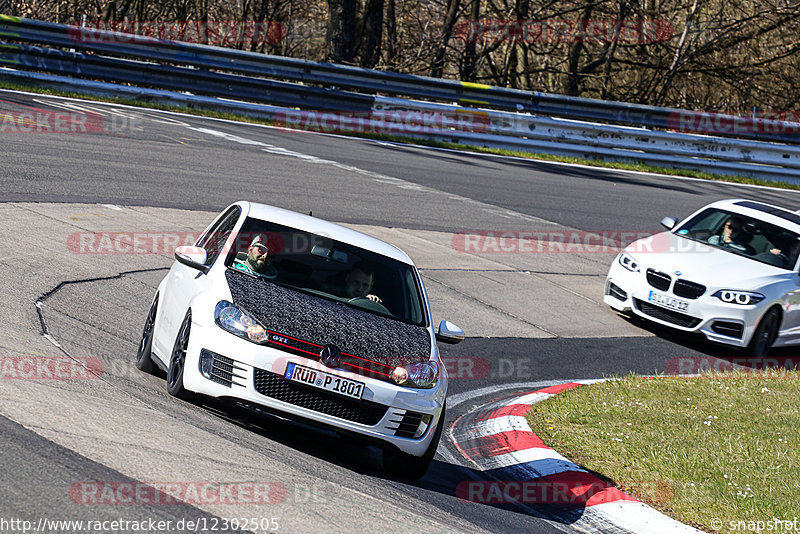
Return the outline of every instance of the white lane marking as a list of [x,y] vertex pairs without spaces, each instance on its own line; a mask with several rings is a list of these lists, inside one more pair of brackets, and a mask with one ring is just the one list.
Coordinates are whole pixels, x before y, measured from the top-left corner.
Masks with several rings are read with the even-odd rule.
[[49,101],[38,99],[33,99],[33,101],[40,104],[78,112],[96,114],[104,116],[109,115],[114,115],[132,121],[137,121],[142,119],[142,114],[133,110],[123,109],[104,106],[92,106],[70,102]]
[[102,206],[107,208],[110,209],[118,211],[122,211],[122,208],[116,205],[110,204],[102,204]]
[[[261,147],[263,151],[274,154],[301,159],[311,163],[329,165],[350,172],[366,176],[379,183],[390,184],[402,189],[414,190],[422,192],[441,193],[443,192],[403,180],[353,166],[286,149],[269,144],[220,131],[207,128],[200,128],[188,126],[188,129],[207,134],[245,145]],[[520,219],[530,222],[552,225],[558,225],[558,223],[511,210],[488,205],[476,200],[447,194],[448,198],[477,206],[484,212],[518,220]]]
[[80,111],[85,112],[104,112],[108,113],[110,111],[106,110],[97,111],[88,106],[83,105],[70,102],[53,101],[38,99],[33,99],[33,101],[39,104],[63,109]]
[[122,113],[116,111],[112,108],[88,106],[89,105],[76,104],[71,102],[45,101],[37,99],[33,100],[40,104],[78,112],[98,114],[104,115],[107,114],[124,116],[126,118],[137,118],[132,116],[130,112]]
[[684,534],[693,533],[702,534],[702,531],[680,522],[654,509],[639,501],[615,501],[596,504],[590,507],[592,515],[604,518],[622,531],[633,533],[644,533],[657,532],[661,534],[679,533]]

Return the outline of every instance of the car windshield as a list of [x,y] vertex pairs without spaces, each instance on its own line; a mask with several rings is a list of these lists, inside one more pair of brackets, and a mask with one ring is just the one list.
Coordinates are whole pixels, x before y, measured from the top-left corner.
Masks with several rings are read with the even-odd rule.
[[675,232],[679,236],[708,244],[717,248],[764,263],[788,270],[793,269],[800,252],[800,236],[784,228],[747,216],[719,209],[709,208],[696,215],[681,225]]
[[[366,311],[416,325],[425,325],[426,317],[416,272],[412,266],[374,252],[319,235],[258,219],[247,218],[226,260],[226,266],[259,277],[267,283],[274,283],[323,298],[339,301]],[[262,261],[266,250],[268,259]]]

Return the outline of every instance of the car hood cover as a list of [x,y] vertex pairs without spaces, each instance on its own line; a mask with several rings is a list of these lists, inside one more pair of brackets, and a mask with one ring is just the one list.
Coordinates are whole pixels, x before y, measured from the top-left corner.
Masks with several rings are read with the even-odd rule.
[[366,312],[346,305],[283,287],[235,270],[227,269],[226,276],[234,304],[248,311],[270,331],[321,345],[334,344],[343,352],[390,366],[404,365],[429,360],[431,353],[431,343],[428,329]]

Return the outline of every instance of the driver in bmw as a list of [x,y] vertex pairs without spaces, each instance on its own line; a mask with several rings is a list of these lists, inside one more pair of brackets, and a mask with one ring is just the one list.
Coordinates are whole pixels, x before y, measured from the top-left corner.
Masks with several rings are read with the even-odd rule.
[[271,264],[271,260],[269,256],[269,250],[266,237],[263,235],[257,235],[253,240],[248,248],[246,259],[235,258],[232,265],[234,269],[269,279],[275,279],[277,276],[277,269]]
[[721,233],[711,236],[707,241],[708,243],[722,247],[727,247],[750,254],[754,253],[752,249],[746,242],[741,242],[744,235],[743,228],[743,221],[735,217],[729,217],[721,228]]

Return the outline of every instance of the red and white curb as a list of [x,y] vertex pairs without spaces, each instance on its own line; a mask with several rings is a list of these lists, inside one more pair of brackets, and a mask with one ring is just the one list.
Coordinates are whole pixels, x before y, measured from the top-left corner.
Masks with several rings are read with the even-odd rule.
[[530,507],[548,518],[585,532],[646,534],[659,533],[697,533],[702,532],[679,522],[646,505],[596,477],[547,446],[532,431],[525,417],[533,405],[563,391],[603,380],[581,380],[543,388],[513,399],[497,401],[460,417],[451,428],[451,439],[463,457],[486,478],[482,480],[466,481],[459,484],[455,494],[461,499],[473,502],[492,504],[517,504]]

